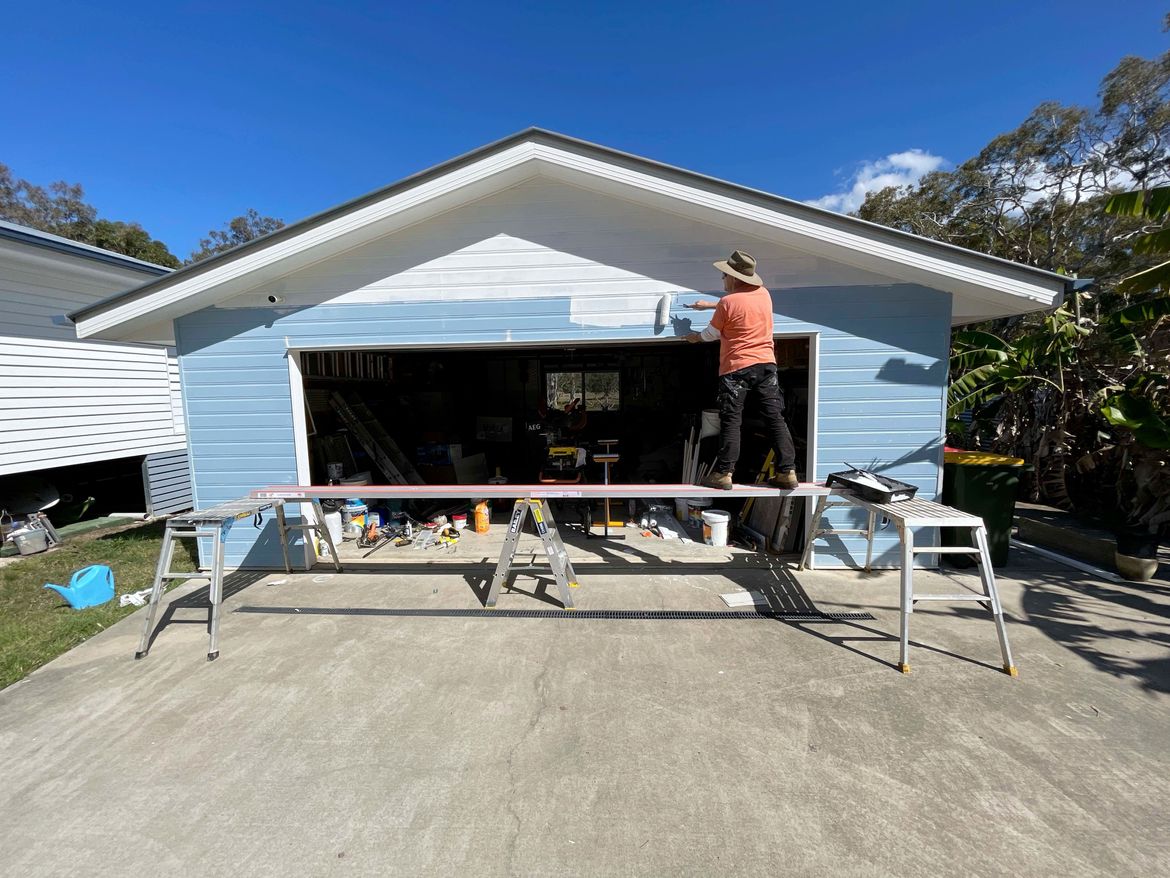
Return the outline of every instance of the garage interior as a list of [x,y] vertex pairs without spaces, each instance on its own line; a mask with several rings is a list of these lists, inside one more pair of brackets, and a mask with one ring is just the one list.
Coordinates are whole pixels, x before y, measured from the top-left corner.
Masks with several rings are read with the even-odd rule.
[[[336,397],[365,405],[426,484],[484,484],[496,476],[518,485],[576,478],[571,473],[553,472],[548,463],[549,445],[582,447],[588,452],[580,480],[601,484],[604,470],[592,455],[606,451],[601,440],[615,440],[619,461],[611,466],[610,482],[676,484],[682,481],[685,443],[704,409],[716,409],[718,345],[678,343],[640,343],[470,349],[305,351],[299,357],[305,396],[310,469],[313,485],[330,483],[329,463],[340,464],[345,479],[368,471],[373,483],[392,484],[398,479],[382,471],[338,412]],[[776,338],[776,356],[786,415],[796,447],[798,475],[806,473],[810,383],[810,345],[808,337]],[[736,481],[755,482],[768,450],[755,398],[749,398]],[[698,459],[706,465],[717,455],[718,436],[702,440]],[[495,521],[508,513],[497,503]],[[412,511],[433,515],[434,509]]]

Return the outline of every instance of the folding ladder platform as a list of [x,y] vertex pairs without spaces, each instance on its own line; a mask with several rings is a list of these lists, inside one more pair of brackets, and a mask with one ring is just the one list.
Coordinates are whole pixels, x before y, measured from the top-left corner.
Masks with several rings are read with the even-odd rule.
[[[875,525],[879,516],[894,523],[900,539],[901,581],[900,607],[901,611],[899,670],[908,674],[909,626],[914,604],[920,601],[977,602],[990,612],[996,625],[1004,672],[1011,676],[1018,674],[1009,646],[1000,599],[991,563],[984,521],[978,516],[931,501],[916,498],[889,503],[878,503],[862,499],[852,492],[843,491],[833,497],[822,496],[817,505],[810,531],[798,569],[804,569],[811,557],[814,540],[824,536],[843,534],[865,535],[867,541],[866,570],[871,570]],[[920,594],[913,591],[914,557],[920,554],[977,554],[983,593]],[[913,528],[952,527],[969,530],[974,546],[916,546]],[[820,523],[827,508],[842,505],[855,506],[867,511],[867,527],[863,529],[820,528]]]
[[[264,511],[271,509],[275,512],[285,573],[291,573],[288,551],[288,535],[290,531],[314,531],[327,544],[336,570],[342,570],[318,500],[312,500],[315,516],[314,521],[288,525],[284,512],[284,499],[253,499],[243,498],[171,517],[167,522],[143,631],[135,659],[145,658],[149,650],[152,632],[166,581],[173,580],[205,579],[209,581],[209,637],[208,660],[215,660],[219,656],[218,635],[220,609],[223,599],[224,561],[224,547],[228,533],[238,521],[252,519],[258,525]],[[212,539],[210,568],[205,572],[174,572],[170,571],[177,539]]]
[[[485,603],[485,609],[495,609],[501,587],[506,587],[511,574],[521,572],[552,572],[565,610],[575,609],[570,590],[578,586],[577,578],[558,530],[550,505],[545,499],[523,498],[515,501],[509,524],[509,528]],[[525,521],[531,513],[536,531],[540,537],[549,560],[550,567],[532,564],[518,565],[514,564],[519,541]]]

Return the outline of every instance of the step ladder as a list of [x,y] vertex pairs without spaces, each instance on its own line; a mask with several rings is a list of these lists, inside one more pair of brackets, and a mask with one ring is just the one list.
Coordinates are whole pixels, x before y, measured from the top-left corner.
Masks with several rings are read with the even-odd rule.
[[[879,517],[892,522],[896,527],[900,542],[901,592],[900,651],[898,669],[904,673],[911,672],[908,659],[910,618],[916,603],[922,601],[977,602],[991,613],[996,627],[1004,672],[1013,677],[1018,675],[1009,646],[1003,613],[990,557],[985,525],[980,517],[939,503],[917,498],[890,503],[880,503],[864,500],[852,492],[842,491],[832,497],[821,497],[814,513],[813,522],[798,569],[803,571],[811,557],[814,540],[826,536],[844,534],[863,534],[867,541],[866,570],[871,570],[875,525]],[[970,554],[978,556],[979,573],[983,591],[952,594],[915,593],[913,586],[914,557],[921,555]],[[949,527],[969,530],[973,546],[947,546],[915,545],[914,528],[936,528]],[[867,512],[867,527],[863,529],[839,529],[819,527],[827,508],[843,505],[859,507]]]
[[[209,637],[208,660],[213,661],[219,656],[219,620],[223,594],[225,541],[232,527],[241,520],[253,519],[258,527],[263,512],[271,508],[275,513],[282,552],[284,572],[291,573],[288,551],[288,535],[290,531],[314,531],[327,546],[337,573],[342,571],[336,548],[328,531],[319,501],[311,500],[315,515],[314,521],[289,525],[284,514],[284,500],[239,499],[171,517],[167,522],[151,592],[145,623],[135,658],[142,659],[148,654],[155,622],[166,581],[202,579],[209,581]],[[170,570],[178,539],[205,539],[212,540],[210,568],[206,571],[174,572]]]
[[356,395],[351,394],[348,399],[338,392],[332,392],[331,404],[344,423],[392,484],[425,484],[423,479],[392,437],[387,433],[368,406]]
[[[543,499],[523,498],[515,501],[509,524],[508,533],[492,579],[485,605],[486,609],[494,609],[502,587],[506,587],[512,573],[524,572],[552,572],[557,584],[564,610],[575,610],[570,590],[578,586],[577,578],[560,535],[550,505]],[[518,565],[514,563],[520,537],[526,520],[531,513],[536,531],[540,537],[549,560],[550,567],[532,564]]]

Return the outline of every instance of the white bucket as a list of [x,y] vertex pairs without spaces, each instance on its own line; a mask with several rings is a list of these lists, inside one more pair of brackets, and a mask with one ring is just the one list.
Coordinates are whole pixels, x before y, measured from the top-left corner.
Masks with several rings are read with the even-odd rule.
[[346,477],[340,479],[340,484],[345,485],[367,485],[371,484],[369,471],[363,471],[352,476]]
[[727,546],[730,515],[726,511],[716,510],[709,510],[702,513],[704,543],[708,545],[719,547]]
[[713,500],[706,498],[699,498],[697,499],[690,499],[687,501],[688,509],[688,519],[690,524],[697,526],[702,525],[702,515],[705,510],[711,506]]
[[343,528],[341,512],[339,510],[325,513],[324,518],[328,532],[335,546],[340,545],[343,538]]

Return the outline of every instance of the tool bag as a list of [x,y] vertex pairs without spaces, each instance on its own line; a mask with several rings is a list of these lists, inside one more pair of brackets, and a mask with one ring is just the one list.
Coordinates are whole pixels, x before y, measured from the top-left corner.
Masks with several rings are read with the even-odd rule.
[[840,486],[854,492],[865,500],[878,503],[891,503],[910,499],[914,497],[917,487],[846,464],[852,468],[846,471],[829,474],[826,480],[826,487]]

